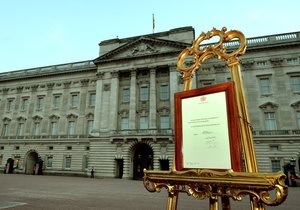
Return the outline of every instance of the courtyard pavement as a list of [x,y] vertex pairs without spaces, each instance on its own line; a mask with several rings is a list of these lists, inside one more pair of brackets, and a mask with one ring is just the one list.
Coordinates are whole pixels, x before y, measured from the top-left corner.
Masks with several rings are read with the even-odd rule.
[[[150,193],[145,188],[142,181],[138,181],[121,179],[105,179],[76,177],[36,175],[10,174],[0,174],[0,209],[33,210],[50,210],[54,209],[69,210],[85,210],[83,209],[91,210],[95,209],[112,210],[165,210],[167,202],[167,192],[164,188],[160,193]],[[208,204],[208,199],[202,200],[198,200],[183,193],[179,195],[178,210],[188,210],[209,209]],[[300,203],[300,187],[290,187],[287,200],[279,206],[275,207],[266,207],[266,209],[280,210],[295,209],[299,209]],[[249,200],[246,196],[242,201],[231,201],[232,206],[231,210],[250,209]]]

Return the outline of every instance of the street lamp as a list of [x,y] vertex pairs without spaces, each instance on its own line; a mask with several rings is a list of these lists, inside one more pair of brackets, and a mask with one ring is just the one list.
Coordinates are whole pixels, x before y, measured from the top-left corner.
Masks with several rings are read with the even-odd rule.
[[296,164],[295,165],[296,161],[294,157],[293,156],[290,160],[290,164],[293,166],[297,165]]

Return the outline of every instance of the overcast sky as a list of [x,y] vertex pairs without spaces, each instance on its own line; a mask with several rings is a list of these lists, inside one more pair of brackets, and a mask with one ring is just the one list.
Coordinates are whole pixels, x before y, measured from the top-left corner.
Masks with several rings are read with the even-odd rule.
[[0,72],[4,72],[80,61],[91,60],[99,56],[99,43],[104,40],[115,38],[124,38],[152,33],[152,13],[155,18],[155,32],[161,32],[180,27],[191,26],[195,28],[196,38],[202,31],[206,32],[215,27],[220,30],[224,25],[229,30],[234,29],[239,30],[245,34],[246,38],[268,35],[300,31],[300,0],[294,0],[283,1],[279,0],[216,0],[212,1],[196,0],[187,0],[183,1],[175,0],[102,0],[0,0]]

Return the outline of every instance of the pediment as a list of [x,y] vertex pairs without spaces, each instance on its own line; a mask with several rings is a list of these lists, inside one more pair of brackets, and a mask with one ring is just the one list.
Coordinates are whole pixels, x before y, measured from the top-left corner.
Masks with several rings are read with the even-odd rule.
[[297,101],[291,104],[291,106],[295,108],[299,108],[300,106],[300,101]]
[[127,43],[101,56],[95,59],[94,62],[95,64],[99,63],[112,61],[124,59],[134,59],[139,57],[150,56],[154,56],[159,54],[172,53],[179,53],[189,45],[187,43],[172,41],[160,39],[153,38],[142,36],[133,41]]
[[267,102],[259,106],[259,108],[266,109],[266,108],[270,108],[274,109],[278,108],[279,105],[275,103],[271,102]]

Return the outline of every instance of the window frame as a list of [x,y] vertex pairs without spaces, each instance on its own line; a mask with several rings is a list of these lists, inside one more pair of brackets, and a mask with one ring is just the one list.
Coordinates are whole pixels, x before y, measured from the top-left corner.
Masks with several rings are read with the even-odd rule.
[[162,84],[160,87],[160,99],[163,100],[168,100],[170,96],[169,85],[167,84]]

